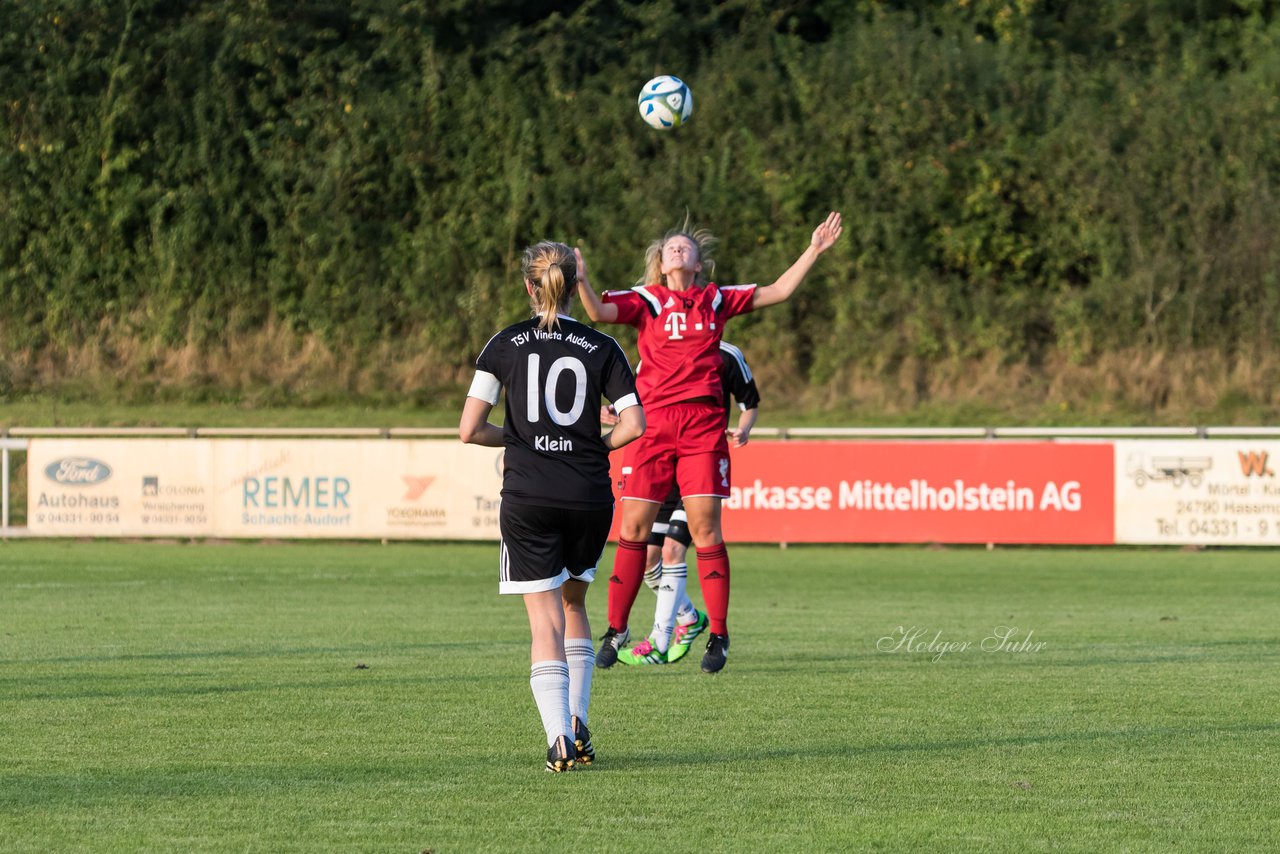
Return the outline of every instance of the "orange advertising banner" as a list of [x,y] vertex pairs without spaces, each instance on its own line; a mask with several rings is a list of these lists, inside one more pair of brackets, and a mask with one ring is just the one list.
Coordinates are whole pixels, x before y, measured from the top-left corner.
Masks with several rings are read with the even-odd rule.
[[[724,507],[724,534],[728,542],[979,543],[1018,544],[1110,544],[1115,542],[1114,450],[1111,443],[959,441],[937,442],[760,442],[732,452],[732,492]],[[622,454],[613,455],[616,480]]]

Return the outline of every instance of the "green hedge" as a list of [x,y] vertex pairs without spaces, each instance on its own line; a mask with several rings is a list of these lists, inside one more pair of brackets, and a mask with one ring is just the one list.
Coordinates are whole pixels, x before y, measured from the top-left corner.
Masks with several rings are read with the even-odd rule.
[[[762,2],[439,0],[425,4],[379,0],[203,0],[4,0],[0,5],[0,336],[6,349],[56,352],[122,336],[173,347],[213,348],[270,324],[318,339],[355,359],[385,358],[386,341],[431,354],[440,370],[462,370],[496,326],[522,314],[515,262],[523,245],[547,236],[582,244],[600,287],[634,282],[646,241],[690,214],[721,236],[717,279],[767,282],[794,259],[827,209],[844,210],[847,237],[788,306],[742,320],[734,337],[762,358],[784,361],[818,384],[850,371],[982,356],[1034,364],[1056,351],[1078,362],[1136,344],[1156,348],[1266,348],[1280,324],[1280,30],[1275,2],[1213,0],[958,0],[926,2]],[[656,72],[682,75],[696,94],[693,123],[668,135],[647,129],[634,110],[638,86]]]

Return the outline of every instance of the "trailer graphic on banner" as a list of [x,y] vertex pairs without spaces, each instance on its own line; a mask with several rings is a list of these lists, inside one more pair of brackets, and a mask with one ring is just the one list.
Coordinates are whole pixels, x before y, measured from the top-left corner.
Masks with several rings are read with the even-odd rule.
[[1274,460],[1280,457],[1280,443],[1242,440],[1148,441],[1116,441],[1116,540],[1121,543],[1158,544],[1280,545],[1280,484],[1276,479]]

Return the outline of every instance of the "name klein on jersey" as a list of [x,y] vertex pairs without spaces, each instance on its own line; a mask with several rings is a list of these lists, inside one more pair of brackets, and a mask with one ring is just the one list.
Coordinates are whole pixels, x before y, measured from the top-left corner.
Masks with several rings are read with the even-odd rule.
[[573,443],[570,439],[564,438],[556,438],[546,435],[535,436],[534,445],[535,450],[544,451],[565,452],[569,452],[573,451]]

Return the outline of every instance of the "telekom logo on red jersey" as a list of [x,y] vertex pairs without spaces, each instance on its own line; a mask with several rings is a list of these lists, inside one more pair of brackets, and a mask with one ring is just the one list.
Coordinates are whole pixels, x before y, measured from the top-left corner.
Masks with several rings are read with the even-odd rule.
[[686,314],[681,312],[674,312],[669,314],[664,322],[664,328],[668,331],[670,340],[679,340],[683,339],[683,332],[687,327]]

